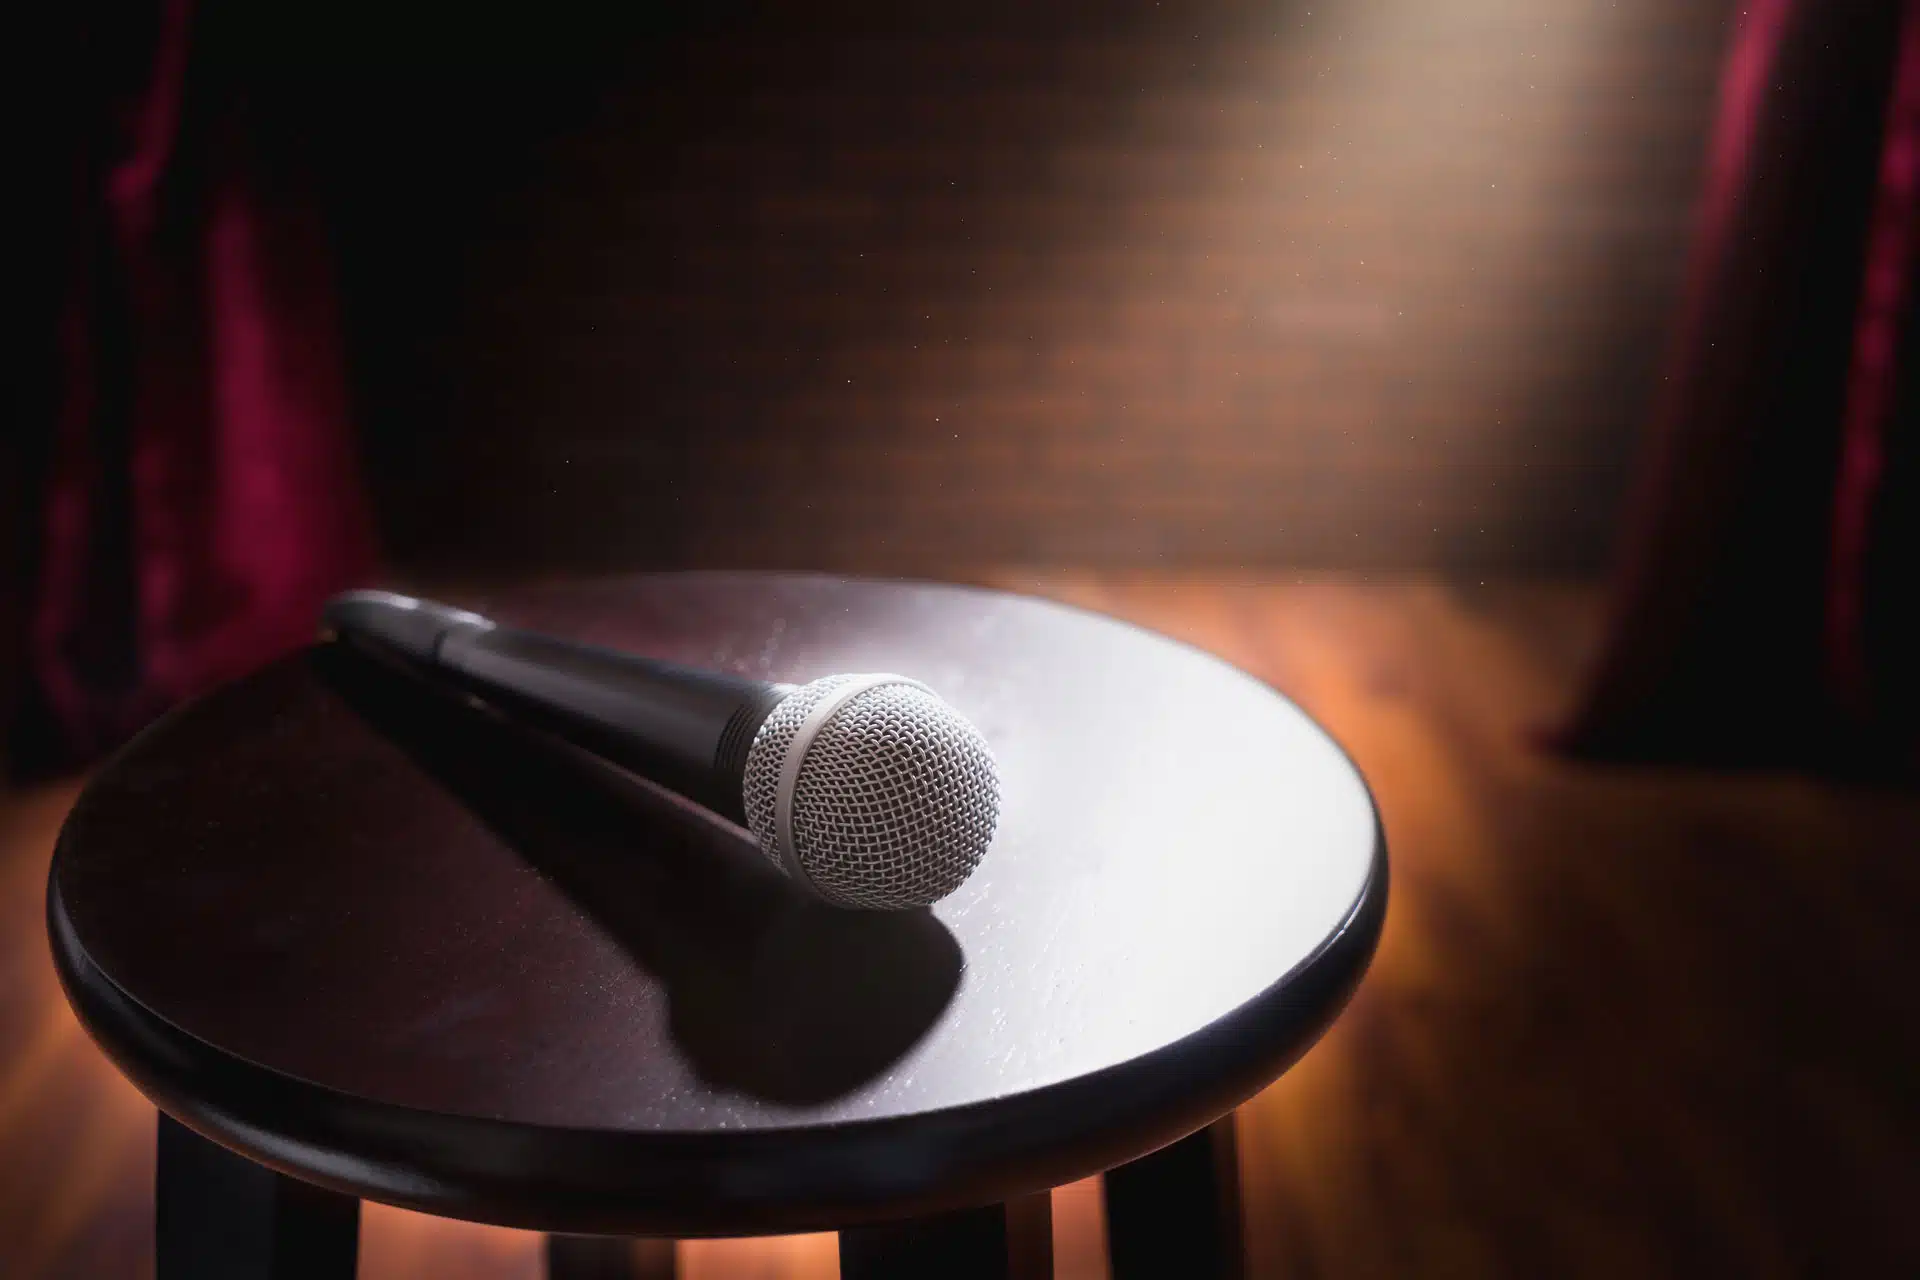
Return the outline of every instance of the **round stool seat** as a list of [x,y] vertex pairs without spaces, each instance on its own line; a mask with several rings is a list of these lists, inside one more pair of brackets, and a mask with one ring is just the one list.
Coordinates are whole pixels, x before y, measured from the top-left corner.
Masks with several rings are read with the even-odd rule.
[[88,785],[63,831],[49,889],[49,934],[68,995],[94,1038],[163,1111],[221,1145],[309,1184],[435,1213],[553,1231],[689,1236],[819,1229],[986,1204],[1054,1186],[1139,1157],[1215,1120],[1263,1086],[1311,1043],[1359,979],[1385,908],[1385,851],[1368,789],[1343,753],[1295,705],[1220,660],[1137,628],[1051,603],[975,589],[787,575],[680,574],[462,597],[505,622],[701,666],[797,683],[837,671],[893,671],[924,681],[978,725],[998,757],[1005,799],[998,836],[974,878],[928,912],[848,913],[805,900],[739,831],[600,761],[337,645],[319,645],[171,714],[119,753]]

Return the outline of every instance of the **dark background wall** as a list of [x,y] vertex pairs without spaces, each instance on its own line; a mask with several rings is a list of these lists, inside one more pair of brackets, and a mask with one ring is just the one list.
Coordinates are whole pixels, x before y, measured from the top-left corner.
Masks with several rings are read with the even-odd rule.
[[1605,562],[1669,321],[1730,10],[1725,0],[1199,0],[1177,4],[736,7],[704,16],[559,7],[538,17],[413,9],[406,23],[334,10],[268,37],[288,127],[319,146],[345,276],[359,419],[396,558],[421,570],[488,573],[697,564],[815,566],[926,573],[984,562],[1203,563],[1589,571]]

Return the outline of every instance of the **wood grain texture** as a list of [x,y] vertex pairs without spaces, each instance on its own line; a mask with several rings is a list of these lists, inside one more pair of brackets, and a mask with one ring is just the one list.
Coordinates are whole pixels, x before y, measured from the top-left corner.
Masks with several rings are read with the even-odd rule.
[[333,180],[363,422],[396,553],[426,571],[730,566],[933,572],[958,562],[1592,567],[1604,560],[1667,330],[1730,10],[1725,0],[1423,0],[880,6],[842,1],[785,21],[765,13],[647,37],[554,21],[538,56],[437,46],[397,74],[320,62],[315,129],[345,134]]
[[[1292,1277],[1904,1274],[1920,1260],[1910,1209],[1920,1191],[1920,1118],[1909,1086],[1920,1010],[1905,978],[1920,955],[1909,924],[1920,905],[1920,800],[1772,775],[1728,776],[1574,767],[1533,752],[1525,735],[1557,712],[1594,637],[1595,597],[1584,589],[1466,580],[1002,573],[991,581],[1103,608],[1201,644],[1277,684],[1333,729],[1374,784],[1395,856],[1395,895],[1374,969],[1342,1020],[1290,1074],[1239,1112],[1250,1275]],[[150,1216],[151,1113],[91,1050],[59,1001],[38,927],[49,846],[72,787],[11,797],[0,811],[0,1171],[0,1272],[12,1278],[144,1275]],[[538,1238],[369,1207],[363,1232],[363,1275],[536,1276]],[[822,1280],[835,1274],[833,1237],[683,1244],[682,1268],[699,1280]],[[1055,1194],[1056,1257],[1063,1277],[1103,1277],[1096,1188],[1081,1183]]]

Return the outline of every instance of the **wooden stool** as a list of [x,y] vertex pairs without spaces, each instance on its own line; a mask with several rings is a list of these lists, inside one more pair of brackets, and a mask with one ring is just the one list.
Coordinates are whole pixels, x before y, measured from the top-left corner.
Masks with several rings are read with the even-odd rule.
[[839,1229],[844,1277],[1032,1276],[1050,1274],[1049,1188],[1104,1170],[1115,1278],[1237,1274],[1240,1254],[1231,1111],[1310,1046],[1359,979],[1379,933],[1386,897],[1385,852],[1368,790],[1340,750],[1291,703],[1215,658],[1127,625],[1047,603],[981,590],[796,576],[692,574],[518,591],[465,601],[514,623],[673,659],[795,682],[837,671],[893,670],[924,680],[979,725],[1001,762],[1005,805],[998,839],[974,879],[929,912],[856,913],[810,904],[735,830],[599,761],[333,645],[311,649],[176,712],[131,743],[88,785],[63,831],[48,893],[51,943],[68,996],[92,1035],[159,1108],[159,1279],[352,1275],[360,1198],[551,1233],[550,1272],[575,1277],[671,1273],[673,1238]]

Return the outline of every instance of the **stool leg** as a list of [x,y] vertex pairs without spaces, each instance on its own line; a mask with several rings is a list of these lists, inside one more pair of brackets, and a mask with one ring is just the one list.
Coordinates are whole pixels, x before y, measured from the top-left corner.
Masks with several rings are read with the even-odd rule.
[[156,1280],[351,1280],[356,1271],[360,1201],[287,1177],[229,1151],[162,1114],[159,1118],[156,1181]]
[[1241,1280],[1245,1273],[1234,1118],[1231,1113],[1214,1124],[1156,1152],[1107,1172],[1103,1179],[1112,1280],[1141,1280],[1174,1275],[1221,1280]]
[[546,1242],[546,1274],[549,1280],[674,1280],[676,1273],[676,1251],[672,1239],[637,1239],[601,1236],[549,1235]]
[[1044,1191],[1007,1201],[1003,1206],[1007,1227],[1008,1280],[1051,1280],[1054,1274],[1051,1193]]
[[1052,1274],[1051,1196],[1043,1192],[1003,1204],[904,1221],[841,1230],[839,1240],[841,1280],[1049,1280]]

